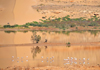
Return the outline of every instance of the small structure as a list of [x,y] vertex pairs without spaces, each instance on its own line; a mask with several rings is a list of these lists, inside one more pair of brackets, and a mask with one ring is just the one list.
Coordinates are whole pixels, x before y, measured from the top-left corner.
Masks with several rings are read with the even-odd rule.
[[7,24],[9,25],[9,21]]
[[94,14],[94,16],[98,16],[100,14]]
[[47,41],[47,39],[45,39],[45,44]]

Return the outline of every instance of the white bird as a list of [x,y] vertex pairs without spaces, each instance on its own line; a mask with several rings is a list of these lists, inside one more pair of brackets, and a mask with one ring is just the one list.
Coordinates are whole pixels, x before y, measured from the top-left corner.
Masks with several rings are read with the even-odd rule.
[[67,60],[69,59],[65,59],[63,60]]
[[28,61],[27,59],[26,61]]
[[82,59],[85,60],[85,58]]
[[83,58],[83,64],[85,64],[85,58]]
[[71,60],[69,58],[68,56],[68,60]]
[[65,64],[69,64],[71,63],[67,63]]
[[74,63],[77,64],[77,62]]
[[14,61],[13,59],[12,62]]
[[55,56],[51,57],[54,58],[54,57]]
[[26,57],[28,57],[27,55]]
[[14,58],[14,56],[11,57]]
[[43,57],[44,56],[40,57],[43,58]]
[[73,57],[70,58],[73,59]]
[[89,57],[87,60],[87,64],[89,64]]
[[85,64],[85,62],[82,63]]
[[75,61],[76,60],[78,59],[74,57]]

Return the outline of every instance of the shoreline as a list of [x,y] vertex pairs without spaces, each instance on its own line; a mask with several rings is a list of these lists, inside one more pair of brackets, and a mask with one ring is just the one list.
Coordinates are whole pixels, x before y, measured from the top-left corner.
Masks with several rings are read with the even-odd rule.
[[[4,47],[17,46],[67,46],[67,44],[65,43],[31,43],[27,44],[1,44],[0,47]],[[88,47],[86,46],[93,47],[97,47],[98,48],[99,47],[100,49],[100,42],[87,42],[89,43],[85,42],[83,43],[72,43],[71,42],[70,47],[73,46],[81,46],[85,47],[83,46]]]
[[[38,30],[42,31],[40,30],[47,31],[90,31],[88,30],[92,31],[91,30],[95,31],[98,30],[99,32],[100,29],[69,29],[65,30],[53,28],[48,29],[50,28],[46,28],[40,27],[41,28],[38,28],[34,29],[36,28],[32,29],[28,28],[29,29],[23,29],[11,28],[4,29],[0,29],[0,31],[30,31],[35,30],[40,31]],[[42,30],[42,28],[43,28],[43,29]]]
[[47,66],[37,67],[33,67],[27,66],[29,67],[25,66],[10,66],[3,69],[4,68],[0,68],[2,70],[10,69],[14,69],[23,70],[21,69],[28,70],[32,69],[35,70],[45,70],[43,69],[48,70],[59,70],[57,69],[62,70],[67,70],[65,69],[70,70],[76,70],[77,67],[77,70],[88,70],[92,69],[93,70],[99,70],[100,69],[100,65],[91,66],[83,65],[77,65],[73,64],[75,65],[71,65],[61,66]]

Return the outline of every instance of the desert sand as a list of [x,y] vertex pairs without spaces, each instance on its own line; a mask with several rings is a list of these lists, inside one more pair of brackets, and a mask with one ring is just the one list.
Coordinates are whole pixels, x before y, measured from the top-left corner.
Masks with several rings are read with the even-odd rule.
[[5,69],[0,68],[2,69],[0,70],[8,70],[6,69],[13,70],[18,70],[16,69],[21,70],[100,70],[100,67],[98,66],[85,66],[73,65],[73,66],[59,67],[52,66],[40,67],[24,67],[18,66],[12,67],[8,67]]
[[[8,23],[12,25],[17,24],[21,25],[22,24],[26,24],[24,23],[35,21],[40,21],[38,20],[43,18],[42,17],[46,16],[47,18],[51,16],[60,17],[67,16],[65,15],[69,15],[72,17],[70,18],[84,17],[88,17],[88,18],[94,15],[95,14],[100,14],[100,10],[99,9],[100,5],[100,1],[98,0],[0,0],[0,25],[4,25]],[[51,6],[54,6],[55,4],[55,7],[53,7],[50,9]],[[46,7],[46,8],[44,7],[45,5]]]

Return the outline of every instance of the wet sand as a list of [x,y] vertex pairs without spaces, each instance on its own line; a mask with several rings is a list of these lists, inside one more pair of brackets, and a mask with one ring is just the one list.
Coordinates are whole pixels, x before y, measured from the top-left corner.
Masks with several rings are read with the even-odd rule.
[[2,69],[0,70],[5,70],[9,69],[14,70],[16,69],[21,70],[67,70],[65,69],[70,70],[77,70],[75,69],[80,70],[100,70],[100,66],[86,66],[82,65],[84,66],[77,65],[73,65],[73,66],[59,67],[52,66],[40,67],[24,67],[18,66],[12,67],[8,67],[5,69],[0,68]]
[[[36,47],[38,46],[25,46],[27,47],[20,46],[16,47],[12,46],[13,47],[1,47],[0,49],[0,53],[4,53],[1,55],[0,54],[0,58],[2,63],[0,63],[0,68],[9,69],[13,69],[11,70],[15,69],[13,68],[21,70],[26,68],[30,68],[35,70],[39,69],[40,70],[40,69],[44,70],[45,69],[49,69],[53,70],[54,68],[54,70],[58,69],[62,70],[63,69],[74,70],[78,69],[78,70],[82,69],[80,70],[85,70],[83,69],[87,70],[91,69],[98,70],[100,69],[100,62],[99,58],[100,58],[99,52],[100,54],[100,49],[96,49],[92,50],[80,49],[79,47],[75,47],[78,49],[76,50],[72,48],[69,48],[65,46],[59,46],[59,49],[58,46],[50,47],[52,46],[47,46],[47,48],[43,47],[45,46],[40,46],[38,50],[41,50],[40,53],[35,53]],[[77,58],[77,64],[73,63],[71,64],[67,64],[65,65],[64,63],[68,62],[63,60],[68,58],[68,57],[70,58],[74,57],[72,58]],[[83,64],[83,58],[85,58],[85,64]],[[81,65],[80,63],[81,61]],[[88,63],[89,61],[89,65]],[[4,55],[6,56],[3,56]],[[13,56],[15,57],[12,57]],[[90,60],[87,60],[88,59]],[[15,61],[12,61],[13,60]],[[55,61],[52,61],[53,60]]]

